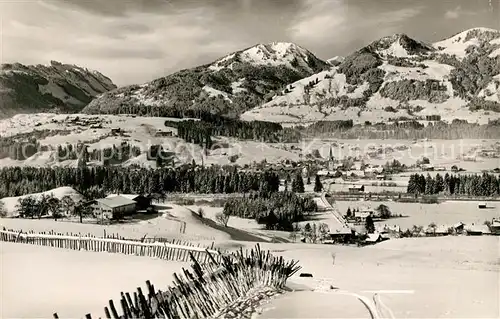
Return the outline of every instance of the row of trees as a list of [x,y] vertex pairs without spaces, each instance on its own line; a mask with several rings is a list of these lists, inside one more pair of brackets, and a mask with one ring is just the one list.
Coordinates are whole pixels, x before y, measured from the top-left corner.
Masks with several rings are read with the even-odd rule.
[[197,144],[208,149],[213,148],[213,137],[218,136],[223,136],[232,137],[244,140],[250,140],[266,142],[275,142],[279,141],[296,142],[300,140],[300,133],[294,130],[283,128],[280,124],[276,123],[261,121],[251,121],[251,122],[214,115],[204,115],[201,120],[167,121],[165,123],[166,126],[177,128],[178,136],[188,142]]
[[61,217],[74,215],[79,216],[81,223],[84,217],[92,215],[92,211],[90,207],[82,204],[82,202],[75,202],[70,196],[66,195],[60,199],[51,195],[43,195],[39,197],[30,196],[26,196],[19,199],[16,208],[21,218],[40,218],[44,216],[50,215],[56,220]]
[[446,140],[467,138],[470,139],[500,139],[500,121],[492,121],[488,124],[482,125],[465,122],[461,120],[455,120],[450,124],[442,122],[430,123],[426,127],[419,123],[408,118],[394,123],[365,123],[365,125],[356,125],[352,127],[342,125],[336,121],[328,122],[319,122],[310,126],[303,131],[309,135],[316,136],[319,134],[333,133],[336,138],[343,139],[355,139],[359,138],[370,139],[421,139],[425,138],[436,139],[446,139]]
[[492,174],[484,173],[480,175],[476,174],[472,175],[451,175],[447,173],[443,176],[437,173],[433,178],[429,173],[426,177],[422,174],[414,174],[410,176],[409,182],[407,188],[407,192],[411,194],[421,194],[428,195],[441,194],[456,195],[479,196],[496,196],[500,195],[500,176],[498,177]]
[[187,193],[191,192],[204,193],[246,193],[252,191],[259,191],[263,193],[277,192],[280,184],[279,176],[274,171],[252,172],[243,172],[234,167],[223,168],[219,167],[213,167],[205,168],[189,166],[156,169],[144,168],[137,169],[117,166],[98,166],[96,167],[79,167],[75,168],[67,167],[42,168],[28,167],[10,167],[0,169],[0,198],[5,197],[16,196],[47,191],[58,187],[69,186],[90,198],[99,197],[106,193],[127,193],[146,194],[174,192]]
[[[88,146],[82,143],[79,143],[75,145],[70,144],[60,145],[57,146],[57,158],[59,161],[66,160],[74,160],[81,159],[82,164],[91,161],[100,161],[105,165],[120,164],[132,158],[139,156],[142,152],[141,148],[123,141],[120,145],[112,145],[112,147],[107,147],[99,149],[88,150]],[[149,152],[151,153],[151,148]]]
[[314,200],[310,197],[302,197],[292,192],[277,192],[269,194],[263,193],[257,193],[251,194],[242,198],[238,198],[230,199],[224,206],[223,214],[227,216],[236,216],[241,218],[254,219],[260,224],[265,224],[267,229],[282,230],[290,231],[293,230],[293,223],[299,222],[304,220],[306,215],[317,210],[317,206]]

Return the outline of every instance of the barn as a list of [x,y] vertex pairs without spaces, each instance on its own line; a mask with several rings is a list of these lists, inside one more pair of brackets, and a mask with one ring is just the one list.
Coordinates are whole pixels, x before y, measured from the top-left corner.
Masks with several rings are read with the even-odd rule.
[[134,194],[111,194],[106,197],[107,198],[113,198],[118,196],[126,198],[135,202],[136,202],[136,210],[139,211],[146,211],[150,206],[151,208],[151,203],[152,199],[151,196],[147,196]]
[[120,196],[114,196],[114,197],[98,199],[93,202],[92,206],[93,212],[96,217],[102,220],[107,219],[119,219],[125,216],[135,214],[136,210],[137,203],[133,200]]
[[350,186],[348,190],[349,190],[350,193],[361,193],[365,191],[365,186],[363,185],[353,185],[351,186]]

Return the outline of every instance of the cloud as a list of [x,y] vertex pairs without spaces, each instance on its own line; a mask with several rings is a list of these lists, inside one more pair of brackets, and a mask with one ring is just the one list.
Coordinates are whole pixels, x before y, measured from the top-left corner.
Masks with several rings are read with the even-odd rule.
[[217,57],[227,53],[228,40],[220,40],[213,36],[212,31],[205,26],[216,23],[216,16],[210,7],[202,7],[155,13],[144,10],[133,14],[97,15],[90,10],[79,10],[73,6],[56,6],[51,2],[41,2],[25,1],[21,2],[0,2],[0,12],[3,19],[2,36],[2,62],[20,62],[28,64],[47,63],[51,59],[99,70],[121,85],[148,81],[185,67],[189,67],[201,62],[206,63],[207,55]]
[[456,19],[460,17],[461,13],[461,7],[459,6],[455,8],[456,9],[446,11],[445,16],[446,19]]
[[423,6],[411,6],[407,4],[391,4],[376,2],[367,2],[363,0],[304,0],[303,9],[296,16],[288,30],[290,36],[294,41],[307,46],[320,52],[329,52],[327,58],[339,54],[339,52],[349,52],[381,37],[392,34],[402,32],[402,26],[422,12]]
[[305,11],[299,13],[294,22],[289,29],[292,38],[299,40],[313,41],[331,37],[333,33],[337,33],[341,32],[346,22],[346,6],[343,0],[308,0],[304,2]]

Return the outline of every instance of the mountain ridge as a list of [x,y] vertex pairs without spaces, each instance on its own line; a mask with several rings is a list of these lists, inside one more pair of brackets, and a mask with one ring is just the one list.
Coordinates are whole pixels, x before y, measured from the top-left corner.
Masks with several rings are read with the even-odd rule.
[[267,44],[258,44],[242,50],[231,53],[212,62],[204,65],[182,70],[140,85],[125,86],[104,94],[90,103],[83,111],[91,114],[106,113],[110,114],[125,113],[148,114],[160,116],[199,116],[199,114],[209,112],[213,113],[238,115],[247,110],[266,101],[270,98],[269,94],[299,79],[329,68],[328,63],[319,59],[311,52],[293,43],[279,42],[275,42]]
[[[80,83],[85,94],[74,94],[55,101],[53,92],[38,92],[38,98],[44,102],[39,105],[18,92],[33,111],[45,110],[47,105],[79,111],[90,114],[113,114],[128,113],[142,115],[176,117],[199,117],[206,113],[236,117],[248,120],[262,120],[278,122],[313,122],[321,120],[352,119],[356,122],[371,122],[384,121],[390,118],[424,118],[429,115],[439,115],[449,119],[456,117],[478,122],[494,119],[500,114],[500,30],[479,27],[462,31],[448,38],[432,43],[416,40],[400,32],[368,43],[348,56],[322,60],[305,48],[291,42],[274,42],[256,45],[230,53],[210,63],[182,70],[142,84],[124,86],[117,88],[110,79],[97,72],[52,61],[49,70],[59,76],[69,68],[71,74],[82,73],[104,85],[96,89]],[[0,78],[4,83],[6,71],[13,73],[22,80],[23,66],[19,64],[4,65]],[[28,81],[32,88],[34,83],[39,88],[44,85],[38,77],[49,76],[42,66],[35,66],[40,70]],[[0,94],[7,95],[4,88]]]
[[0,118],[8,117],[20,113],[31,113],[57,110],[71,112],[78,112],[94,98],[101,94],[118,87],[109,78],[97,71],[70,64],[65,64],[52,60],[49,65],[24,65],[20,63],[10,63],[2,64],[0,68]]
[[472,121],[482,122],[497,119],[500,115],[500,31],[486,28],[473,28],[459,33],[447,39],[430,44],[414,40],[403,34],[397,34],[374,41],[356,51],[341,62],[329,70],[298,81],[290,85],[293,89],[279,92],[268,102],[242,114],[242,118],[248,120],[266,120],[280,122],[314,122],[320,120],[352,119],[358,122],[374,122],[385,121],[391,118],[424,118],[429,115],[439,115],[450,121],[454,118],[460,118]]

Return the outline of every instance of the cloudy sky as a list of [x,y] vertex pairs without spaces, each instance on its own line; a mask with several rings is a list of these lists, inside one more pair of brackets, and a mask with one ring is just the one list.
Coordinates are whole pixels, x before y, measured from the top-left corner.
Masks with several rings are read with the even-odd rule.
[[110,77],[119,85],[145,82],[181,69],[212,61],[230,52],[260,43],[276,41],[294,42],[309,49],[319,57],[325,59],[338,55],[345,55],[377,38],[395,33],[405,33],[422,41],[436,41],[469,28],[480,26],[500,29],[500,0],[0,0],[0,57],[3,63],[16,62],[27,64],[47,63],[51,60],[74,64],[98,70]]

